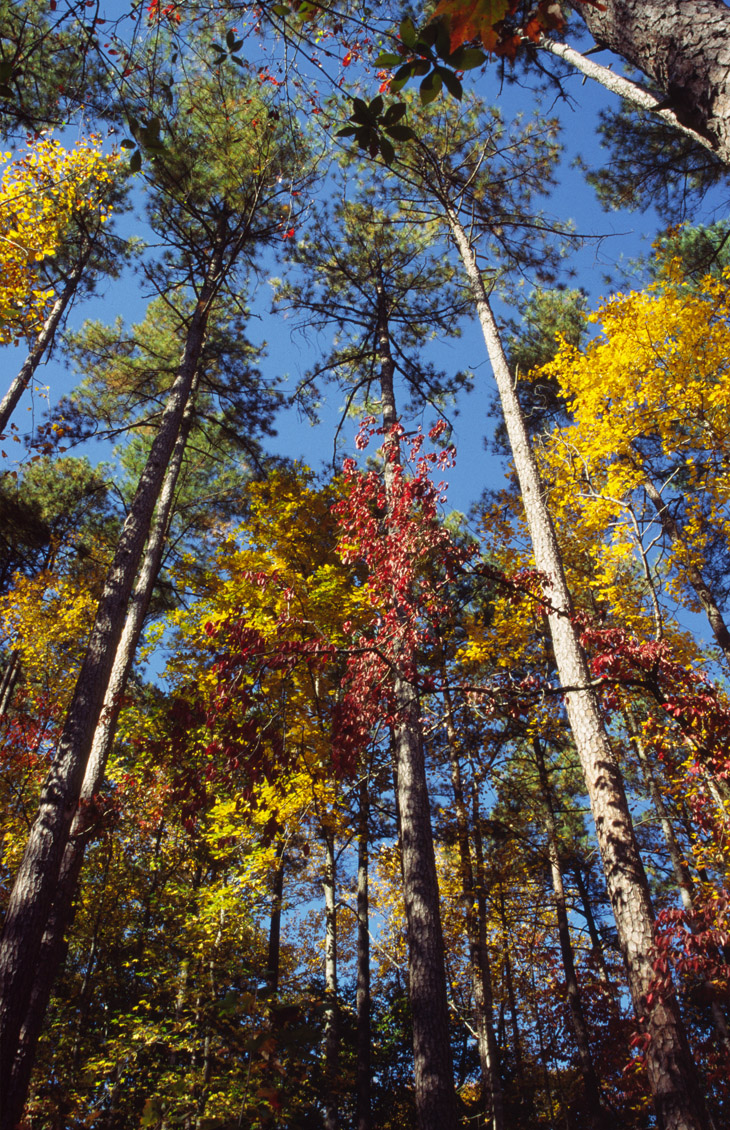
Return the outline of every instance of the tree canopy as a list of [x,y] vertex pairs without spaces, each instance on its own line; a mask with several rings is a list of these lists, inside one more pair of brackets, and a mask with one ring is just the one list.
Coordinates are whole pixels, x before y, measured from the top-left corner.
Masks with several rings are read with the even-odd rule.
[[728,388],[728,221],[730,10],[724,2],[444,0],[423,10],[349,3],[209,4],[201,0],[105,5],[67,0],[0,2],[0,240],[0,340],[11,372],[0,408],[0,1129],[398,1130],[609,1130],[719,1130],[730,1114],[730,804]]

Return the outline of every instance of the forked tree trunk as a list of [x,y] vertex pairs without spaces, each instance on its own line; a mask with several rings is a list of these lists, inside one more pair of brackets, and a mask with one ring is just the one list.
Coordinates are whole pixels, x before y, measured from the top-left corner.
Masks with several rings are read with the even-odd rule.
[[113,743],[124,693],[162,559],[175,492],[194,413],[193,389],[166,473],[144,556],[130,602],[121,638],[118,645],[103,707],[95,733],[76,812],[64,852],[52,906],[43,936],[37,970],[3,1108],[19,1117],[26,1098],[37,1046],[54,983],[68,948],[68,934],[75,912],[74,904],[86,847],[91,837],[97,817],[94,800],[102,785],[108,759]]
[[0,1130],[13,1130],[18,1117],[7,1106],[12,1068],[33,989],[44,931],[51,911],[63,857],[117,649],[126,618],[127,607],[150,528],[152,517],[182,422],[205,339],[210,305],[218,287],[223,260],[222,235],[209,261],[208,269],[188,330],[184,352],[162,416],[160,426],[143,471],[112,561],[52,767],[43,787],[39,807],[13,887],[0,946],[0,1103]]
[[[392,730],[408,947],[409,991],[413,1024],[415,1099],[419,1130],[456,1130],[458,1125],[451,1053],[443,939],[429,797],[426,775],[419,697],[415,686],[396,669],[391,680],[396,717]],[[386,524],[393,497],[394,465],[400,458],[399,445],[392,439],[392,430],[398,422],[394,392],[394,365],[391,350],[385,295],[380,282],[378,286],[378,344],[383,424],[387,448],[385,472]],[[404,655],[398,657],[406,667],[412,667],[412,656]]]
[[557,541],[518,400],[474,251],[454,208],[446,204],[446,216],[469,282],[499,393],[537,567],[542,576],[554,652],[571,728],[583,771],[636,1016],[650,1038],[647,1054],[648,1076],[661,1130],[707,1130],[708,1121],[699,1089],[697,1075],[676,999],[647,998],[654,978],[651,960],[655,917],[619,768],[604,728],[587,665],[572,619],[572,607]]
[[664,104],[675,113],[681,123],[708,139],[717,155],[726,165],[730,165],[730,8],[721,0],[604,0],[599,4],[576,0],[571,0],[571,5],[581,16],[596,41],[619,55],[644,73],[664,96]]
[[608,1123],[607,1114],[602,1102],[600,1088],[591,1052],[588,1025],[586,1021],[575,965],[559,851],[559,844],[551,788],[542,746],[538,738],[534,736],[533,745],[543,804],[543,813],[552,881],[559,940],[572,1026],[578,1052],[589,1124],[597,1130],[606,1130]]
[[359,790],[357,900],[357,960],[356,983],[357,1044],[356,1087],[356,1130],[372,1130],[371,1097],[371,1053],[370,935],[369,927],[369,781],[364,771]]

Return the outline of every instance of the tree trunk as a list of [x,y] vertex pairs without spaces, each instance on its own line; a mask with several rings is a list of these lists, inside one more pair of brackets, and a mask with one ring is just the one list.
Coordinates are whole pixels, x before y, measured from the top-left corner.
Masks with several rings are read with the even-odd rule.
[[266,978],[267,988],[273,999],[277,997],[279,985],[281,923],[285,866],[284,844],[280,843],[278,847],[276,868],[274,874],[270,920],[267,959]]
[[537,568],[542,575],[556,665],[564,692],[567,712],[586,783],[636,1016],[651,1038],[646,1056],[648,1076],[661,1130],[706,1130],[708,1125],[695,1068],[675,998],[646,1000],[654,979],[651,961],[654,923],[653,908],[618,765],[604,729],[585,658],[572,619],[572,606],[564,575],[561,556],[514,386],[473,248],[454,209],[446,205],[447,218],[471,288],[500,396]]
[[555,41],[544,34],[539,41],[540,48],[551,53],[601,85],[610,92],[626,100],[639,109],[650,112],[698,144],[709,150],[714,152],[713,142],[707,137],[699,133],[682,122],[674,111],[666,106],[663,98],[657,96],[641,85],[588,57],[566,44]]
[[[11,1071],[34,983],[43,935],[51,909],[65,847],[77,806],[86,767],[127,612],[129,599],[147,538],[152,517],[180,428],[204,343],[210,305],[218,287],[223,258],[222,232],[214,252],[189,326],[184,353],[124,527],[108,575],[74,693],[52,766],[41,793],[39,808],[11,894],[0,947],[0,1095],[8,1096]],[[17,1119],[4,1098],[0,1118],[0,1130],[12,1130]]]
[[325,833],[325,869],[323,883],[325,898],[325,993],[324,1038],[325,1082],[324,1109],[324,1130],[338,1130],[339,1123],[338,1098],[339,1025],[338,1006],[337,960],[336,865],[333,834]]
[[[696,565],[689,563],[684,568],[685,574],[705,613],[714,637],[726,660],[730,662],[730,633],[712,592],[704,579],[700,570]],[[665,535],[672,544],[681,550],[685,548],[679,529],[659,491],[651,480],[647,476],[643,483],[645,491],[655,508]]]
[[462,894],[469,951],[469,959],[482,1081],[487,1119],[493,1130],[504,1130],[504,1113],[497,1044],[494,1032],[492,1015],[493,1005],[491,974],[486,939],[486,920],[483,889],[477,889],[472,862],[467,811],[458,756],[456,749],[456,737],[450,693],[445,688],[446,722],[449,757],[456,818]]
[[112,747],[123,696],[162,559],[176,487],[192,422],[194,388],[191,395],[166,473],[144,556],[129,605],[123,631],[117,649],[79,798],[80,804],[75,814],[64,853],[51,909],[43,936],[37,970],[4,1104],[10,1112],[21,1112],[25,1101],[37,1047],[54,982],[67,952],[69,930],[72,924],[75,910],[74,904],[86,847],[93,833],[97,815],[94,799],[102,786],[108,757]]
[[606,986],[610,985],[611,981],[605,959],[602,941],[597,928],[586,883],[582,871],[580,861],[575,858],[571,867],[581,901],[582,911],[591,941],[592,951],[599,965],[599,976]]
[[708,138],[720,159],[730,165],[730,10],[723,0],[605,0],[600,5],[572,0],[571,4],[585,22],[596,42],[609,48],[644,73],[664,96],[667,104],[682,124]]
[[[413,684],[396,669],[391,687],[397,715],[392,730],[409,958],[409,993],[413,1023],[415,1099],[419,1130],[456,1130],[458,1123],[450,1041],[447,995],[439,896],[418,694]],[[387,447],[385,474],[387,524],[393,497],[394,467],[399,460],[399,445],[390,437],[397,420],[394,392],[394,364],[391,352],[385,293],[378,281],[378,342],[383,425]],[[412,656],[402,654],[397,658],[407,668],[413,667]]]
[[602,1102],[600,1088],[591,1053],[588,1027],[585,1016],[576,971],[568,917],[551,788],[542,746],[538,738],[533,737],[533,748],[539,777],[548,850],[548,855],[551,871],[559,939],[572,1026],[578,1052],[589,1125],[596,1128],[608,1128],[607,1115]]
[[[694,909],[694,883],[678,841],[658,783],[653,768],[644,748],[639,726],[628,711],[625,715],[628,729],[635,747],[642,773],[663,832],[683,908],[690,916],[690,928],[693,924],[691,916]],[[718,999],[718,993],[711,981],[704,981],[704,990],[710,1005],[714,1028],[719,1042],[727,1055],[730,1055],[730,1034],[725,1014]]]
[[357,962],[356,985],[357,1041],[356,1089],[356,1130],[372,1130],[371,1100],[371,1054],[370,950],[368,873],[369,867],[369,785],[367,777],[363,771],[359,794],[357,913]]
[[21,673],[21,663],[19,649],[14,648],[10,653],[2,674],[2,679],[0,683],[0,715],[4,715],[8,710]]
[[61,292],[56,299],[31,350],[0,404],[0,434],[5,432],[11,416],[24,392],[52,342],[61,320],[75,293],[85,269],[91,250],[90,244],[81,255],[78,263]]

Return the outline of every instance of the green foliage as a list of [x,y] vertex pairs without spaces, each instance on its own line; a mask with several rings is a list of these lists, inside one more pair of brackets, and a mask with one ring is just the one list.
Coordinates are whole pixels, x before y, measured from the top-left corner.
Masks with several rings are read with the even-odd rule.
[[728,171],[724,164],[707,149],[678,132],[655,115],[641,111],[625,102],[619,111],[603,109],[600,114],[599,134],[610,158],[598,168],[587,170],[587,178],[596,190],[600,201],[607,210],[625,208],[644,210],[654,208],[666,223],[682,222],[692,217],[706,194],[714,187],[727,185]]

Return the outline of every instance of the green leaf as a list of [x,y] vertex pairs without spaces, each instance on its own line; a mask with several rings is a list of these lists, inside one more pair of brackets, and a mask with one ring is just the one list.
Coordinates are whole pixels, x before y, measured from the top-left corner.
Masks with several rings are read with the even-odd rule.
[[487,62],[487,56],[478,48],[461,47],[446,60],[454,69],[466,71],[480,66]]
[[399,30],[400,38],[406,47],[414,48],[417,40],[417,34],[415,26],[412,20],[408,16],[401,22]]
[[413,75],[414,71],[414,63],[407,63],[398,69],[390,83],[389,89],[392,93],[396,93],[401,90]]
[[226,44],[230,51],[233,49],[233,45],[235,41],[235,35],[233,31],[229,30],[226,34]]
[[406,114],[407,108],[406,104],[402,102],[398,102],[390,105],[383,116],[383,124],[389,126],[397,122]]
[[368,106],[360,97],[355,97],[352,102],[353,110],[351,117],[352,120],[363,123],[368,123],[371,119]]
[[383,159],[388,166],[391,165],[395,157],[395,152],[394,148],[386,138],[382,137],[380,139],[380,152]]
[[430,48],[435,45],[437,34],[436,27],[433,23],[429,23],[422,29],[418,33],[418,39],[416,45],[417,49],[422,49],[424,53],[430,53]]
[[130,172],[137,173],[141,168],[142,163],[140,150],[136,148],[130,159],[129,166]]
[[381,95],[377,95],[370,103],[368,109],[373,118],[376,119],[381,115],[384,105],[384,101]]
[[420,86],[420,96],[422,105],[426,105],[434,101],[440,92],[442,87],[442,79],[439,73],[434,70],[431,74],[427,75],[423,80]]
[[132,139],[125,138],[120,142],[120,147],[126,149],[135,149],[135,143]]
[[439,20],[431,25],[435,30],[435,45],[438,56],[446,61],[451,51],[449,28],[445,20]]
[[449,93],[459,101],[462,99],[463,93],[462,84],[453,72],[447,68],[443,67],[438,67],[438,74]]
[[347,137],[354,136],[358,133],[358,129],[354,127],[346,127],[337,131],[334,136],[339,137]]
[[281,16],[287,16],[291,14],[292,10],[288,5],[284,4],[276,4],[271,7],[270,10],[273,14]]
[[399,124],[385,128],[385,132],[393,139],[399,141],[406,141],[416,139],[417,135],[410,127],[406,125]]
[[401,61],[402,57],[397,54],[386,52],[380,54],[375,61],[375,65],[378,67],[390,67],[397,66]]

